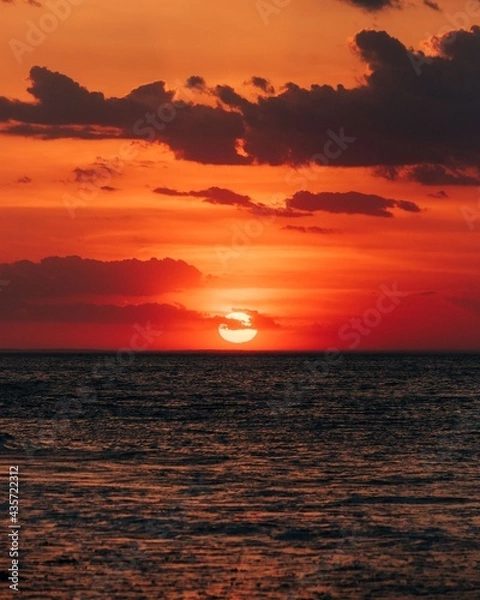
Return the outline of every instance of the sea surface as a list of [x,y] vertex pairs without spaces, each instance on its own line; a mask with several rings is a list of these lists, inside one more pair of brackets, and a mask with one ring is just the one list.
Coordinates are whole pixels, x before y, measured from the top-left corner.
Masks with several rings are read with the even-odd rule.
[[[347,355],[328,359],[319,354],[232,353],[123,354],[0,354],[0,449],[3,486],[0,499],[2,529],[0,598],[79,600],[182,599],[391,600],[415,598],[473,600],[480,599],[480,355]],[[18,594],[8,588],[8,471],[11,464],[19,467],[20,582]]]

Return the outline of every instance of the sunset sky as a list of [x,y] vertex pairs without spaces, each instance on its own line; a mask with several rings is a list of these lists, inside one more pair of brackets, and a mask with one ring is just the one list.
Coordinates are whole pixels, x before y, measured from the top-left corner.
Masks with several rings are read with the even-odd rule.
[[236,309],[249,315],[258,335],[241,350],[321,350],[332,347],[344,350],[479,350],[480,312],[479,254],[480,228],[480,0],[428,0],[139,0],[135,2],[98,0],[0,1],[0,40],[1,44],[0,135],[1,170],[0,348],[179,349],[238,349],[218,335],[226,314]]

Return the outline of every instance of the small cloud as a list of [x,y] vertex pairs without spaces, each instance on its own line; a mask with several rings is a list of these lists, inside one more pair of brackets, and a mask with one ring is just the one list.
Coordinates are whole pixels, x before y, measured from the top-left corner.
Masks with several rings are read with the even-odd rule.
[[201,90],[203,91],[206,87],[206,83],[204,78],[200,76],[194,75],[188,78],[186,82],[186,87],[189,89],[194,89]]
[[374,176],[381,177],[390,181],[396,181],[399,176],[399,168],[391,165],[381,165],[374,168],[373,171]]
[[345,0],[354,6],[361,8],[369,12],[375,12],[383,10],[389,8],[402,8],[403,4],[402,0]]
[[117,191],[119,189],[112,186],[106,185],[101,187],[101,190],[111,192]]
[[87,167],[77,167],[73,170],[74,178],[74,182],[80,185],[92,185],[97,186],[101,189],[111,188],[110,183],[114,177],[119,177],[122,173],[122,163],[115,159],[105,159],[101,157],[98,157],[95,163]]
[[249,207],[254,206],[254,204],[249,196],[239,194],[229,189],[217,187],[211,187],[204,190],[184,192],[164,187],[154,188],[154,193],[170,196],[179,197],[194,197],[203,198],[205,202],[213,204],[218,204],[238,206]]
[[441,9],[437,2],[436,2],[433,0],[423,0],[423,4],[428,7],[436,11],[442,12],[441,11]]
[[353,191],[340,193],[338,192],[326,192],[314,193],[307,191],[298,191],[291,198],[287,200],[287,206],[294,209],[313,212],[318,211],[340,214],[358,214],[377,217],[393,217],[392,209],[397,208],[404,211],[411,212],[420,212],[421,210],[418,205],[410,201],[390,199],[372,194],[365,194]]
[[322,228],[317,226],[298,226],[288,225],[282,228],[284,230],[299,232],[305,234],[309,233],[323,235],[327,235],[337,233],[339,233],[338,230],[326,228]]
[[[262,314],[255,310],[251,310],[246,308],[233,308],[231,312],[241,312],[245,313],[251,317],[251,323],[246,327],[251,327],[261,329],[263,330],[268,329],[278,329],[280,326],[273,318]],[[245,328],[245,324],[240,321],[236,319],[228,319],[227,321],[231,322],[232,328],[240,329]]]
[[449,197],[447,193],[443,190],[439,190],[438,192],[428,194],[429,197],[440,199],[448,198]]
[[410,291],[409,296],[415,297],[428,296],[432,296],[437,295],[437,292],[432,290],[426,290],[424,291],[415,292],[411,292]]
[[23,176],[17,180],[17,183],[24,184],[28,184],[32,182],[32,180],[31,178],[27,176]]
[[266,93],[271,94],[275,94],[275,88],[271,84],[268,79],[262,77],[254,76],[247,83],[251,84],[255,87],[260,89]]
[[[37,0],[23,0],[23,2],[32,6],[34,6],[38,7],[42,6],[41,2]],[[0,1],[4,3],[13,4],[15,3],[15,0],[0,0]]]

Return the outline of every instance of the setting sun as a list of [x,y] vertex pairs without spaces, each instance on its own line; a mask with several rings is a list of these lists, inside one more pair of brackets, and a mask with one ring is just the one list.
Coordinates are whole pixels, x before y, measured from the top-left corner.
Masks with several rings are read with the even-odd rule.
[[235,311],[226,315],[225,319],[229,322],[220,324],[218,328],[219,334],[224,340],[232,343],[239,344],[250,342],[257,336],[258,330],[252,327],[252,320],[251,316],[244,312],[239,311]]

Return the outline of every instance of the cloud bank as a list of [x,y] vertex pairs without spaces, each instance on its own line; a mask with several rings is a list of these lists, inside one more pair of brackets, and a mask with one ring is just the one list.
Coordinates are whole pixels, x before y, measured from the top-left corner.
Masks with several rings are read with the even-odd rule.
[[[339,166],[382,166],[439,165],[461,169],[480,164],[480,141],[472,132],[480,128],[480,27],[475,26],[468,30],[453,31],[432,40],[433,55],[427,57],[411,50],[384,31],[364,30],[355,36],[353,47],[368,72],[362,84],[350,89],[315,83],[307,89],[291,82],[275,93],[266,79],[256,76],[251,79],[261,95],[253,101],[226,84],[207,89],[209,94],[217,103],[215,107],[192,100],[180,103],[162,80],[138,87],[122,98],[107,97],[101,92],[88,90],[67,76],[38,66],[32,68],[28,90],[34,100],[29,103],[0,96],[0,130],[11,135],[33,136],[49,139],[72,137],[90,139],[113,138],[138,139],[166,144],[178,158],[208,164],[248,164],[299,165],[311,163]],[[205,81],[198,74],[188,80],[187,87],[204,87]],[[345,138],[356,143],[345,143]]]

